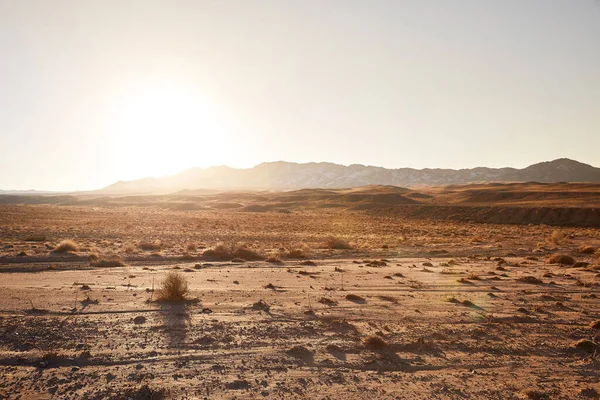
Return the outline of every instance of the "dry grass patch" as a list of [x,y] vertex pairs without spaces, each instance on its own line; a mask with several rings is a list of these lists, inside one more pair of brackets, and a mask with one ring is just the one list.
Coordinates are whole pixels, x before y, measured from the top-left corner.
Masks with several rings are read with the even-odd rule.
[[377,335],[370,335],[363,339],[363,343],[366,348],[372,350],[374,350],[378,351],[386,349],[389,345],[383,338]]
[[174,302],[187,300],[187,296],[189,292],[187,279],[180,273],[172,271],[167,274],[165,278],[161,283],[161,287],[157,292],[157,300],[162,301]]
[[61,253],[61,254],[73,252],[78,252],[80,248],[79,247],[74,241],[70,240],[63,240],[54,248],[53,252],[57,253]]
[[579,247],[578,246],[577,252],[583,254],[593,254],[596,252],[596,248],[592,246],[587,245],[583,245]]
[[353,247],[349,242],[341,238],[332,236],[328,238],[327,238],[325,242],[325,247],[331,249],[338,249],[345,250],[352,249]]
[[157,251],[161,250],[162,246],[161,242],[157,240],[151,242],[147,242],[149,241],[140,242],[138,246],[141,250],[146,251]]
[[101,268],[108,268],[125,267],[126,265],[118,256],[114,255],[109,257],[96,259],[91,265],[94,267]]
[[568,255],[564,254],[556,253],[547,258],[546,263],[549,264],[573,265],[575,263],[575,259],[572,257]]
[[252,249],[247,245],[243,244],[233,245],[229,245],[222,243],[220,243],[209,249],[205,250],[202,254],[207,257],[222,261],[226,261],[234,259],[241,259],[251,261],[257,261],[262,260],[265,258],[256,251]]

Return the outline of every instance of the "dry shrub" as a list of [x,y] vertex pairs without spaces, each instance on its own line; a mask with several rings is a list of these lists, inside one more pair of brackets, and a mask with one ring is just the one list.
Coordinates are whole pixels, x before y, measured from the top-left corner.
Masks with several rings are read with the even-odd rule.
[[118,256],[114,255],[106,257],[105,257],[98,259],[92,263],[92,266],[100,268],[110,268],[125,267],[126,265]]
[[143,241],[145,242],[139,242],[139,248],[144,251],[156,251],[161,250],[162,246],[161,242],[157,240],[156,240],[152,242]]
[[56,253],[62,253],[77,252],[79,251],[79,247],[74,241],[70,240],[63,240],[57,245],[53,251]]
[[307,255],[305,251],[301,249],[294,249],[283,253],[282,256],[283,258],[296,259],[303,259],[307,257]]
[[263,256],[245,244],[231,245],[227,245],[223,243],[220,243],[210,249],[205,250],[202,254],[207,257],[213,258],[217,260],[226,261],[231,260],[236,258],[251,261],[264,260]]
[[564,234],[558,230],[554,230],[551,235],[546,238],[546,240],[550,243],[557,245],[568,241],[568,237]]
[[161,282],[161,286],[157,293],[157,299],[160,301],[185,301],[186,297],[189,292],[188,283],[186,278],[182,274],[177,272],[172,271],[166,274],[165,279]]
[[265,260],[269,263],[277,264],[281,264],[282,262],[282,260],[277,256],[270,256]]
[[350,245],[350,243],[343,239],[338,237],[330,236],[332,237],[327,238],[325,242],[325,247],[331,249],[350,249],[354,248]]
[[577,252],[583,254],[593,254],[596,252],[596,248],[592,246],[587,245],[583,245],[579,247],[578,246]]
[[388,347],[388,344],[384,339],[377,335],[368,335],[363,341],[363,345],[364,343],[365,347],[371,350],[382,350]]
[[569,265],[573,265],[575,262],[574,258],[568,255],[556,253],[556,254],[551,255],[546,261],[547,264],[558,264]]

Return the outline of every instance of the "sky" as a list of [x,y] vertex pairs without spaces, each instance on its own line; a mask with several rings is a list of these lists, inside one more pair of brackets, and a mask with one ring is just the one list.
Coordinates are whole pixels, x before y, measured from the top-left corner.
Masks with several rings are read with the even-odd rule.
[[0,189],[85,190],[100,188],[121,180],[170,175],[188,168],[220,165],[245,169],[266,161],[320,162],[418,168],[523,167],[537,162],[566,157],[600,167],[600,0],[219,0],[101,0],[0,0]]

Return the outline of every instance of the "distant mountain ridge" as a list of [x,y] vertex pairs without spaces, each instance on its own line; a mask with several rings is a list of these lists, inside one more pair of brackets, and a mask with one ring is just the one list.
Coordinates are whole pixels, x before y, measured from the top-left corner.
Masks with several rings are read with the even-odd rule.
[[183,190],[216,189],[225,190],[266,189],[279,190],[311,188],[341,188],[374,185],[414,186],[421,185],[442,185],[499,182],[600,182],[600,168],[565,158],[534,164],[523,169],[478,167],[470,169],[421,169],[405,168],[393,169],[355,164],[347,166],[324,162],[316,163],[267,162],[248,169],[236,169],[224,166],[190,169],[172,176],[157,178],[146,178],[138,180],[118,182],[95,192],[108,194],[125,193],[170,193]]

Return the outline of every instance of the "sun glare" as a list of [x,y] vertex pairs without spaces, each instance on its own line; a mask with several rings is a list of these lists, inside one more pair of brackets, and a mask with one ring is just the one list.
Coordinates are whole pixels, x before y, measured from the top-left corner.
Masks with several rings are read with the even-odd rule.
[[123,179],[132,179],[149,176],[162,176],[176,173],[191,167],[223,164],[224,145],[228,131],[223,117],[210,101],[195,91],[180,87],[162,85],[139,91],[125,98],[119,105],[117,109],[115,145],[120,149],[118,161]]

